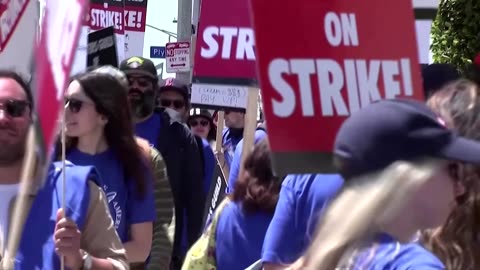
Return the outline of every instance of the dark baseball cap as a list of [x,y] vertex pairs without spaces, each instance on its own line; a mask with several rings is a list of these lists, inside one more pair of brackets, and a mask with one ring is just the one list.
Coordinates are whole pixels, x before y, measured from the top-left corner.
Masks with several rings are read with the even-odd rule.
[[134,56],[136,57],[131,57],[122,61],[119,68],[122,71],[127,75],[136,75],[145,76],[150,78],[157,82],[158,79],[157,74],[157,70],[154,64],[151,60],[142,57]]
[[201,117],[207,119],[210,124],[211,127],[215,127],[215,125],[213,121],[212,115],[208,110],[204,109],[199,109],[195,108],[190,110],[190,115],[187,120],[187,121],[190,126],[190,121],[196,118],[200,118]]
[[204,109],[201,109],[193,108],[190,110],[190,114],[189,118],[199,117],[203,117],[212,120],[212,115],[208,110]]
[[423,85],[425,93],[425,97],[427,98],[447,84],[461,78],[460,74],[454,65],[448,64],[435,63],[425,66],[422,70]]
[[184,96],[184,97],[187,101],[190,93],[188,85],[179,80],[175,78],[168,78],[159,82],[159,91],[160,93],[164,91],[175,91],[179,93]]
[[480,164],[480,143],[459,136],[453,131],[448,129],[442,120],[423,103],[413,100],[398,99],[394,100],[383,100],[372,104],[352,114],[342,125],[337,134],[333,153],[342,160],[345,166],[342,171],[345,177],[351,177],[373,172],[383,169],[396,161],[413,161],[429,157],[476,164]]

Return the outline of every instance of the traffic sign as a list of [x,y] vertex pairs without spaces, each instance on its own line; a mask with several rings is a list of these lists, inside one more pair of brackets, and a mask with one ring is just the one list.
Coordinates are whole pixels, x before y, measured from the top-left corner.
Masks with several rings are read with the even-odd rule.
[[164,59],[165,58],[166,50],[165,46],[151,46],[150,49],[150,58],[160,58]]
[[190,71],[190,42],[175,42],[173,43],[166,43],[166,70],[168,73],[185,72]]

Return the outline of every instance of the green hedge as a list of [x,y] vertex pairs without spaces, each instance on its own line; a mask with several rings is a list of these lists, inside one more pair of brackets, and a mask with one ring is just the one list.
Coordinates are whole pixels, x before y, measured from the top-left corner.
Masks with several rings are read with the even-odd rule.
[[480,0],[441,0],[437,15],[432,25],[432,43],[431,48],[433,55],[433,59],[435,63],[450,63],[455,65],[460,71],[464,71],[467,65],[471,63],[473,58],[480,52]]

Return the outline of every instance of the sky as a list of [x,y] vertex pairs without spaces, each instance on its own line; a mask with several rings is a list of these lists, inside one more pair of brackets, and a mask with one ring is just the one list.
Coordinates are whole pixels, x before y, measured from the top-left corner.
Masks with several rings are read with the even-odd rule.
[[[177,32],[177,24],[173,22],[174,18],[177,18],[178,0],[148,0],[147,13],[147,24],[161,29],[175,33]],[[420,63],[428,63],[432,61],[429,46],[430,41],[429,36],[431,22],[427,21],[417,21],[417,35],[419,44],[419,48],[424,48],[419,51]],[[164,46],[168,41],[168,35],[162,32],[147,26],[144,39],[144,44],[143,57],[150,58],[150,46]],[[434,7],[438,5],[438,0],[413,0],[414,5],[420,7]],[[82,71],[85,67],[85,52],[80,55],[83,61],[75,61],[72,70],[72,74]],[[165,66],[165,59],[151,59],[157,65],[163,62]],[[164,71],[163,74],[163,78],[174,77],[174,73],[169,74]],[[84,32],[86,37],[88,32]],[[170,39],[174,42],[175,38]],[[85,47],[86,43],[82,46]]]
[[[177,31],[177,24],[173,23],[173,19],[177,17],[178,0],[149,0],[147,10],[147,24],[151,25],[155,27],[176,33]],[[432,63],[432,55],[428,48],[430,41],[429,34],[431,25],[431,21],[416,21],[419,48],[424,48],[423,50],[419,50],[420,63]],[[144,49],[143,56],[149,58],[150,56],[150,46],[164,46],[168,41],[168,35],[147,26],[144,41]],[[412,0],[415,7],[437,7],[439,0]],[[152,59],[156,65],[166,61],[163,59]],[[164,71],[163,78],[176,76],[173,74],[169,74]],[[172,38],[172,42],[176,39]]]
[[[149,0],[147,8],[147,18],[146,20],[147,24],[155,27],[175,33],[177,32],[177,24],[173,22],[174,18],[177,18],[178,1],[174,0]],[[143,57],[150,58],[150,46],[164,46],[168,41],[168,35],[164,33],[147,26],[146,29],[144,41],[144,46]],[[165,61],[165,59],[151,59],[156,65]],[[169,74],[164,71],[163,78],[174,77],[176,74]],[[171,42],[176,40],[172,37]]]

